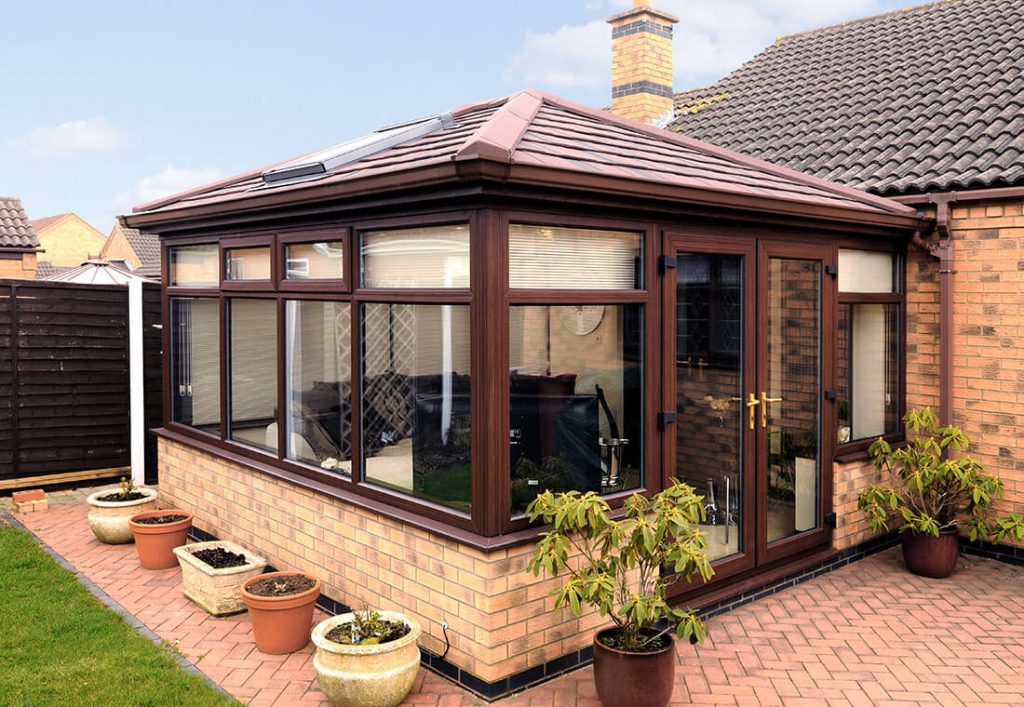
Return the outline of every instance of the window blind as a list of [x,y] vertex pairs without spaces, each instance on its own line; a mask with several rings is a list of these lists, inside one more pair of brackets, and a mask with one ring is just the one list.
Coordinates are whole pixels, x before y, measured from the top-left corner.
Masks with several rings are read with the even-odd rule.
[[546,227],[512,224],[509,230],[509,279],[511,288],[530,289],[630,290],[641,288],[641,239],[639,233],[571,228]]

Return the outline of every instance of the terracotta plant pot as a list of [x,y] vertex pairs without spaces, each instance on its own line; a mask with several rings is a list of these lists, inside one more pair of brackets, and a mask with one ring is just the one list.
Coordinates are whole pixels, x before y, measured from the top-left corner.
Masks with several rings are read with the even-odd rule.
[[142,487],[136,487],[136,491],[145,495],[144,498],[128,501],[100,501],[99,498],[120,491],[120,487],[111,487],[91,494],[86,500],[90,508],[88,519],[91,530],[100,541],[107,544],[125,544],[133,541],[133,536],[128,520],[134,515],[141,512],[155,509],[158,496],[158,490]]
[[[221,616],[245,611],[246,607],[241,594],[242,585],[248,580],[262,574],[267,564],[266,560],[229,541],[211,541],[184,545],[173,549],[182,570],[182,593],[212,615]],[[232,567],[214,568],[194,555],[195,551],[219,548],[245,556],[246,564]]]
[[[170,509],[152,510],[135,514],[130,518],[129,525],[134,536],[140,563],[145,569],[165,569],[177,566],[177,558],[173,552],[174,548],[186,544],[188,531],[191,527],[193,518],[191,513]],[[181,520],[169,523],[155,524],[144,524],[137,521],[146,518],[171,514],[186,516]]]
[[312,639],[317,648],[313,661],[318,683],[326,696],[335,707],[395,707],[403,701],[413,686],[420,668],[421,655],[417,643],[422,630],[417,622],[398,612],[380,611],[381,618],[407,623],[411,630],[405,636],[390,642],[373,645],[344,645],[327,639],[325,635],[338,625],[350,622],[354,618],[352,613],[332,617],[319,623],[312,632]]
[[647,653],[629,653],[606,646],[598,638],[618,631],[617,627],[609,627],[595,633],[593,646],[594,654],[594,676],[598,695],[603,707],[664,707],[669,704],[674,688],[674,674],[676,661],[674,637],[669,633],[669,645],[658,651]]
[[[291,653],[301,649],[309,642],[314,606],[321,589],[321,581],[314,576],[299,572],[271,572],[247,580],[242,587],[242,597],[248,609],[253,627],[256,646],[261,652],[269,654],[282,654]],[[266,577],[303,575],[316,582],[313,588],[301,593],[276,597],[263,597],[252,594],[246,590],[255,582]]]
[[911,532],[904,532],[902,540],[902,549],[905,563],[909,571],[918,575],[933,578],[945,578],[950,576],[955,569],[959,556],[958,544],[959,534],[957,527],[941,531],[939,537]]

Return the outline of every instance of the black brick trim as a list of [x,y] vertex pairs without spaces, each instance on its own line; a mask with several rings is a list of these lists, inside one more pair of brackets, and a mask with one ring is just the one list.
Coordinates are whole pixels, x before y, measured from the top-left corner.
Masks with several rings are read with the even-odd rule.
[[994,560],[1013,565],[1024,566],[1024,548],[992,543],[985,541],[978,541],[972,542],[961,536],[960,541],[960,548],[963,553]]
[[641,81],[612,87],[612,95],[613,99],[641,93],[647,93],[668,98],[673,98],[673,91],[671,86],[660,84],[650,81]]
[[646,19],[640,20],[614,27],[612,31],[612,40],[616,39],[620,37],[641,33],[650,33],[667,38],[671,39],[673,35],[673,26],[651,21]]

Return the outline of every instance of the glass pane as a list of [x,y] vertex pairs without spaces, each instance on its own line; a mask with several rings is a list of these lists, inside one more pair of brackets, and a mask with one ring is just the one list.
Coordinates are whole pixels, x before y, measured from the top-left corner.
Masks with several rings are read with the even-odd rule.
[[337,280],[344,279],[344,260],[343,243],[339,241],[292,244],[285,246],[286,267],[285,279],[297,280],[302,279],[332,279]]
[[592,289],[625,290],[642,288],[641,237],[640,233],[582,229],[533,226],[512,224],[509,228],[509,271],[510,287],[530,289]]
[[708,558],[714,561],[742,550],[743,515],[742,511],[743,429],[745,414],[742,361],[743,341],[743,256],[696,254],[678,254],[676,308],[677,452],[676,467],[678,477],[704,496],[708,522],[702,528],[708,540]]
[[271,280],[271,252],[269,247],[253,247],[251,248],[234,248],[225,251],[226,265],[225,271],[227,280]]
[[768,390],[759,412],[766,415],[768,450],[767,509],[768,542],[775,541],[816,528],[818,524],[820,398],[820,340],[821,262],[772,258],[769,262],[768,285]]
[[277,451],[277,328],[276,301],[261,299],[232,299],[228,301],[229,351],[229,439],[273,452]]
[[851,250],[840,250],[838,264],[839,269],[838,286],[840,292],[851,293],[896,293],[896,257],[891,253]]
[[522,513],[533,498],[544,489],[555,491],[575,490],[608,493],[638,488],[642,482],[643,422],[642,367],[643,310],[641,305],[564,305],[560,306],[513,306],[510,311],[510,428],[512,513]]
[[838,422],[837,442],[841,444],[896,432],[899,426],[899,306],[895,304],[840,304],[838,330]]
[[170,249],[169,280],[171,286],[186,287],[215,287],[219,286],[218,253],[218,246],[213,244],[189,246],[179,246]]
[[287,301],[285,315],[287,400],[288,404],[286,447],[285,457],[348,475],[351,471],[351,316],[349,302]]
[[215,299],[183,298],[171,298],[170,303],[170,348],[171,420],[219,436],[221,416],[220,405],[220,332],[219,301]]
[[466,512],[471,511],[470,396],[470,309],[467,305],[369,304],[363,306],[363,345],[362,426],[364,476],[368,481]]
[[361,244],[363,286],[375,288],[468,288],[470,281],[470,260],[469,229],[467,225],[450,226],[382,231],[363,234]]

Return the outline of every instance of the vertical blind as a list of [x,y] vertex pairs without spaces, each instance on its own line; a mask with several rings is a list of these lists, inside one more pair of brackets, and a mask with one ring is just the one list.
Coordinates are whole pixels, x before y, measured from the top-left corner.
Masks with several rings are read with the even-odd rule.
[[510,287],[524,289],[547,289],[628,290],[641,288],[641,238],[639,233],[572,228],[546,227],[512,224],[509,230],[509,273]]

